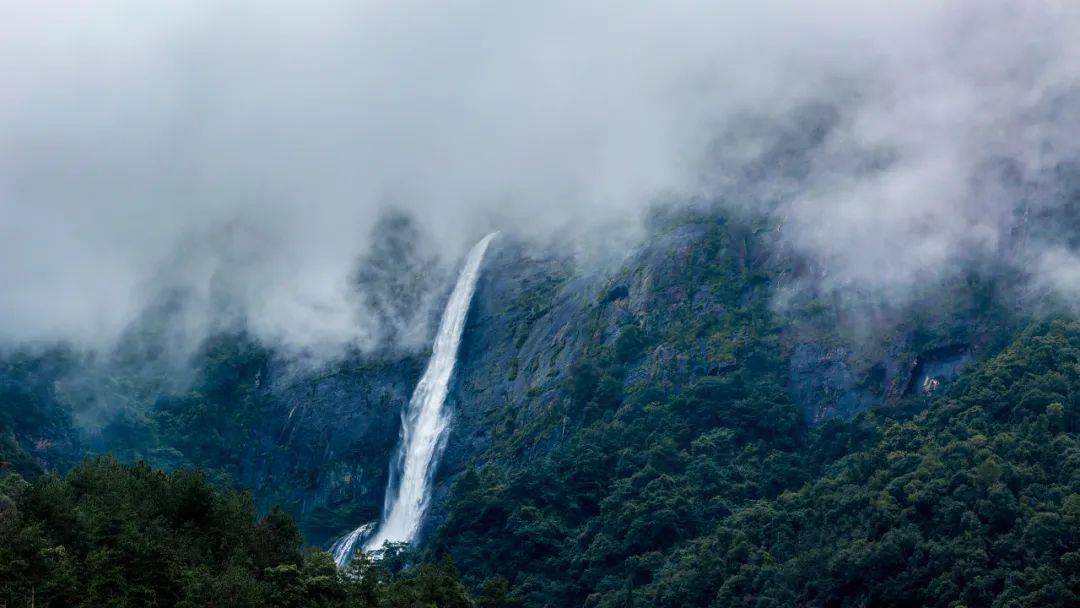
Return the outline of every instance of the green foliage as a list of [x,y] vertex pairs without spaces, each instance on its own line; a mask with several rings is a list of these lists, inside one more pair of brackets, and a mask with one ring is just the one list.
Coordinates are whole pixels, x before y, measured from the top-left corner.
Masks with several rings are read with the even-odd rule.
[[248,607],[402,608],[420,606],[471,607],[474,603],[457,579],[453,564],[402,566],[392,573],[361,555],[347,572],[339,571],[328,554],[318,551],[302,551],[299,531],[289,515],[276,509],[259,519],[248,495],[215,489],[202,473],[190,471],[162,472],[143,464],[124,465],[111,458],[100,458],[77,465],[66,477],[41,476],[28,483],[13,473],[0,478],[0,607],[171,606],[190,608],[213,606]]
[[643,331],[636,325],[629,325],[623,328],[615,342],[614,349],[615,358],[621,363],[625,363],[636,359],[642,352],[647,344],[647,339]]
[[71,413],[60,400],[55,387],[55,378],[70,369],[75,362],[75,356],[65,348],[51,348],[38,352],[6,352],[0,355],[0,471],[11,469],[25,475],[38,474],[46,465],[65,466],[71,464],[68,457],[77,441],[71,429]]
[[221,335],[213,337],[200,350],[195,366],[199,373],[193,389],[178,396],[157,398],[149,413],[149,423],[161,443],[178,451],[190,462],[213,473],[216,480],[227,481],[238,477],[240,451],[235,447],[244,444],[252,429],[258,426],[265,403],[258,401],[253,383],[270,354],[244,336]]
[[812,483],[771,500],[756,501],[725,518],[706,536],[689,543],[670,556],[654,580],[637,594],[640,600],[654,606],[718,605],[909,606],[1074,606],[1080,593],[1080,521],[1077,517],[1080,500],[1080,418],[1077,399],[1080,394],[1080,323],[1058,323],[1035,327],[1013,345],[960,382],[951,394],[908,422],[881,422],[878,440],[865,449],[852,451]]
[[[466,583],[493,593],[506,581],[504,595],[527,606],[622,605],[664,565],[664,557],[686,542],[708,533],[713,525],[740,504],[772,496],[803,483],[809,476],[800,458],[810,440],[798,408],[791,403],[784,388],[781,359],[767,319],[768,311],[751,302],[715,317],[687,314],[663,327],[647,333],[637,324],[623,324],[609,346],[596,348],[568,371],[564,416],[579,418],[582,422],[545,457],[517,470],[505,467],[514,455],[499,451],[487,454],[487,462],[461,474],[451,494],[446,521],[438,532],[429,555],[450,554],[461,567]],[[654,343],[675,344],[687,335],[716,336],[717,360],[742,362],[723,367],[724,375],[691,377],[676,384],[630,380],[630,372]],[[690,284],[706,289],[733,290],[727,271],[711,271]],[[737,345],[721,337],[739,334]],[[722,295],[725,301],[736,302],[735,295]]]
[[[566,416],[579,415],[581,422],[544,457],[517,469],[505,466],[514,456],[496,450],[459,478],[450,496],[448,515],[429,552],[454,556],[470,586],[504,590],[528,606],[980,606],[1009,607],[1077,605],[1080,593],[1080,322],[1036,324],[999,355],[961,377],[945,396],[930,401],[912,396],[894,408],[808,428],[787,395],[769,314],[750,301],[711,319],[677,315],[652,339],[670,345],[692,336],[708,336],[716,360],[726,361],[719,373],[677,383],[628,384],[628,373],[648,344],[638,325],[625,325],[609,348],[598,348],[568,371]],[[740,340],[723,344],[730,331]]]

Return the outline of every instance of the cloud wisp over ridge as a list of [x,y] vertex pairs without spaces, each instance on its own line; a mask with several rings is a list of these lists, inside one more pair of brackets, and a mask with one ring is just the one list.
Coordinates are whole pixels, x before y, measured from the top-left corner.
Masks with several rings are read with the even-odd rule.
[[[657,198],[705,198],[773,214],[792,248],[818,262],[826,289],[863,288],[896,295],[966,259],[1000,255],[1004,241],[1033,216],[1054,214],[1076,195],[1080,137],[1080,12],[1063,2],[984,1],[881,3],[828,0],[813,7],[789,0],[754,3],[680,1],[634,5],[609,1],[553,2],[527,7],[492,1],[323,2],[301,7],[276,2],[161,2],[152,8],[128,0],[9,3],[0,48],[0,261],[0,338],[9,341],[72,339],[93,345],[109,343],[159,294],[178,289],[200,303],[190,321],[193,333],[236,316],[261,338],[296,349],[369,345],[381,330],[351,293],[356,261],[372,247],[372,231],[390,208],[416,218],[435,255],[450,258],[492,227],[540,239],[569,227],[632,221]],[[1065,234],[1034,233],[1024,258],[1039,283],[1076,293],[1076,250]]]

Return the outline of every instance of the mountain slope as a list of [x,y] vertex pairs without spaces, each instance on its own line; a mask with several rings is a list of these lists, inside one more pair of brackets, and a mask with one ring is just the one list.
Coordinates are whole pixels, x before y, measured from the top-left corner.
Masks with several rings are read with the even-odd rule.
[[1080,417],[1080,324],[1058,322],[1034,326],[1001,354],[961,379],[947,397],[936,399],[912,419],[902,422],[861,418],[856,425],[872,429],[876,439],[832,464],[815,481],[771,500],[754,502],[725,518],[709,533],[668,556],[654,580],[634,595],[652,606],[714,605],[931,606],[1071,606],[1080,599]]
[[[498,574],[511,580],[530,606],[623,605],[628,597],[659,597],[647,595],[675,553],[756,501],[773,501],[823,476],[839,458],[872,447],[890,417],[905,419],[933,402],[951,381],[962,380],[973,363],[1000,349],[1018,321],[993,303],[1006,289],[981,280],[927,287],[927,296],[907,310],[886,311],[870,336],[847,337],[840,309],[809,299],[781,311],[775,307],[775,287],[793,263],[770,244],[768,232],[751,224],[703,216],[662,230],[618,270],[586,292],[568,282],[522,344],[541,337],[549,341],[545,359],[527,359],[517,350],[519,368],[536,371],[512,397],[497,401],[463,383],[459,407],[468,411],[492,402],[488,425],[481,430],[461,424],[453,432],[484,437],[483,447],[459,475],[444,469],[449,489],[435,519],[440,525],[429,547],[433,555],[449,553],[473,582]],[[466,354],[462,377],[474,377],[467,370],[492,356],[489,351]],[[878,412],[846,423],[846,416],[878,407]],[[710,600],[696,596],[693,601],[673,600],[670,605],[699,605]],[[559,310],[564,302],[576,302],[571,315]],[[571,362],[560,366],[550,363],[563,356]],[[814,378],[817,384],[800,385],[802,377]]]
[[[508,239],[494,243],[477,287],[447,405],[453,420],[419,549],[430,560],[452,557],[469,587],[505,578],[527,606],[720,605],[902,605],[900,597],[933,588],[923,602],[1016,605],[1068,600],[1077,592],[1069,571],[1075,538],[1023,557],[1001,556],[980,540],[984,566],[973,567],[954,545],[962,526],[924,525],[920,502],[906,504],[915,479],[940,491],[973,474],[943,451],[963,430],[951,426],[956,403],[968,403],[989,378],[998,409],[1033,403],[1029,415],[994,415],[980,427],[988,445],[1004,436],[1056,447],[1061,466],[1027,458],[1027,448],[994,452],[1001,480],[1008,478],[1007,460],[1022,474],[1011,486],[1016,543],[1029,545],[1028,527],[1068,528],[1076,406],[1071,385],[1073,325],[1040,325],[1023,334],[1031,314],[1007,305],[1019,281],[1003,268],[962,268],[948,281],[929,282],[900,302],[820,290],[813,266],[785,247],[768,221],[688,208],[655,215],[640,246],[612,266],[586,269],[571,259]],[[8,359],[5,376],[10,415],[1,419],[22,465],[35,470],[66,467],[86,451],[103,451],[169,468],[201,466],[217,484],[251,489],[260,511],[278,503],[295,516],[307,541],[319,545],[378,515],[403,408],[424,362],[423,354],[390,349],[374,354],[353,354],[319,370],[301,368],[241,331],[213,336],[196,352],[187,383],[169,382],[148,366],[95,363],[105,380],[79,379],[80,358],[70,353]],[[966,482],[950,508],[981,515],[978,484]],[[1031,349],[1049,349],[1012,376],[991,372]],[[1030,435],[1041,417],[1055,417],[1054,402],[1062,404],[1049,436]],[[1029,586],[1010,581],[1026,572],[1048,582]],[[929,573],[944,564],[956,570],[945,580]],[[956,423],[976,420],[970,402]],[[393,275],[392,264],[364,280]],[[1035,376],[1047,387],[1024,385]],[[88,411],[101,417],[87,428]],[[1053,400],[1032,397],[1053,390]]]

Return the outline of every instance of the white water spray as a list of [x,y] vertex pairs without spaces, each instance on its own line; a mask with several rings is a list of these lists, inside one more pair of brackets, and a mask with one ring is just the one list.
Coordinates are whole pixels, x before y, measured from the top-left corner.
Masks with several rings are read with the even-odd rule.
[[379,550],[386,543],[410,542],[415,538],[430,500],[429,488],[437,460],[445,446],[449,418],[443,407],[457,359],[457,353],[483,258],[489,244],[497,233],[492,233],[482,239],[470,251],[442,316],[429,362],[411,398],[407,411],[402,414],[401,442],[392,466],[384,504],[383,518],[378,530],[364,545],[367,551]]
[[373,520],[358,527],[349,533],[337,539],[331,546],[329,551],[338,567],[344,567],[351,560],[356,543],[366,537],[374,528],[378,522]]

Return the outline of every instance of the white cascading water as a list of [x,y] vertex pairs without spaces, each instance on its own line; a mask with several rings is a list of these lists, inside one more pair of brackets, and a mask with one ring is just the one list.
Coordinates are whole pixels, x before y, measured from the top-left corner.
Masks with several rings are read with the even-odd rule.
[[429,488],[436,462],[445,446],[449,418],[443,407],[457,359],[457,354],[482,261],[489,244],[498,233],[491,233],[477,243],[469,253],[442,316],[433,347],[432,354],[424,373],[414,391],[407,409],[403,414],[400,446],[392,465],[384,503],[383,517],[377,532],[366,541],[365,549],[369,551],[380,550],[386,542],[399,543],[411,542],[417,534],[430,499]]
[[378,524],[377,520],[363,524],[349,533],[337,539],[331,546],[329,551],[338,567],[343,567],[348,564],[352,557],[354,548],[356,544],[370,533],[373,528]]

